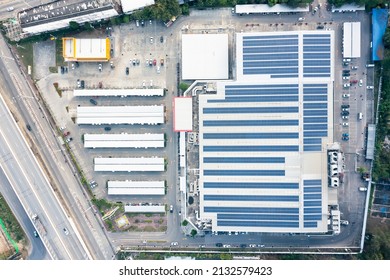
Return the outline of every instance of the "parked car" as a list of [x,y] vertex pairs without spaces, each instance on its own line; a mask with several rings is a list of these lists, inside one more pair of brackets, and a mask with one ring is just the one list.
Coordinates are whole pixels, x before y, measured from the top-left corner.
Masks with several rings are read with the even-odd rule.
[[343,62],[351,62],[351,59],[349,58],[345,58],[344,57]]
[[66,138],[65,142],[68,143],[72,141],[74,139],[71,137],[67,138]]
[[341,108],[350,108],[350,105],[348,104],[343,104],[342,103]]
[[368,188],[366,187],[359,187],[359,191],[360,191],[364,192],[368,190]]
[[153,37],[150,37],[150,43],[153,44]]
[[129,75],[129,67],[126,67],[126,75]]
[[374,86],[367,86],[367,89],[374,89]]
[[86,81],[82,80],[80,82],[80,86],[83,90],[85,87],[85,82]]
[[157,66],[156,70],[159,75],[160,73],[160,66]]
[[163,40],[163,36],[160,37],[160,42],[163,43],[164,39]]
[[347,115],[342,115],[342,119],[349,119],[349,116]]
[[98,186],[98,184],[94,181],[93,180],[89,182],[89,184],[92,189]]
[[106,131],[110,131],[111,129],[111,127],[105,127],[104,130]]
[[160,60],[160,65],[163,66],[164,64],[164,59],[162,57]]
[[178,242],[171,242],[171,246],[178,246]]
[[358,80],[351,80],[351,83],[354,84],[358,83]]
[[358,68],[358,66],[352,66],[351,69],[353,70],[357,70]]
[[139,27],[139,20],[136,20],[136,26]]
[[28,124],[27,123],[26,127],[30,132],[32,129],[30,125]]
[[153,65],[156,66],[157,62],[157,60],[155,58],[153,61]]
[[170,205],[170,213],[173,213],[173,205]]
[[349,98],[350,96],[350,94],[343,94],[342,97],[345,98]]
[[80,88],[81,88],[81,83],[80,79],[77,79],[77,87]]
[[34,231],[33,233],[36,238],[40,237],[39,236],[37,231]]
[[250,249],[251,248],[253,248],[257,247],[256,244],[249,244]]
[[67,136],[71,134],[69,133],[71,132],[67,131],[62,134],[65,136]]
[[342,86],[345,88],[349,88],[350,87],[350,83],[346,83]]
[[342,136],[342,140],[345,141],[349,141],[349,136]]
[[343,80],[348,80],[349,78],[349,76],[343,76]]
[[13,11],[14,9],[14,7],[10,6],[12,7],[8,7],[7,10],[9,12]]
[[63,228],[63,230],[65,234],[65,235],[69,235],[69,232],[67,228]]
[[359,85],[361,88],[363,84],[363,80],[361,78],[359,81]]
[[98,65],[98,69],[101,73],[102,69],[102,64],[100,62]]
[[221,243],[216,243],[216,247],[222,247],[224,245]]
[[349,123],[348,122],[344,122],[343,124],[342,122],[342,126],[347,127],[349,126]]
[[96,105],[97,105],[97,101],[93,99],[91,99],[89,100],[91,104]]

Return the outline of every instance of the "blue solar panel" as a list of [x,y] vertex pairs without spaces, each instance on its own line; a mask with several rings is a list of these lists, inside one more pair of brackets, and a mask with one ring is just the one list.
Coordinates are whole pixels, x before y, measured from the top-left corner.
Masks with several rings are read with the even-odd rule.
[[303,51],[306,52],[330,52],[330,46],[303,46]]
[[279,84],[263,85],[256,84],[252,85],[227,85],[226,84],[225,89],[254,89],[258,88],[262,89],[269,88],[297,88],[298,90],[298,85],[296,84]]
[[318,214],[322,213],[322,208],[320,207],[317,207],[313,208],[304,208],[304,213],[307,214]]
[[277,61],[251,61],[245,62],[244,60],[243,66],[244,68],[249,67],[258,67],[262,68],[267,67],[277,67],[294,66],[298,66],[298,60],[281,60]]
[[297,126],[299,125],[299,121],[297,120],[207,120],[203,121],[203,126]]
[[328,39],[323,39],[318,38],[314,39],[303,39],[303,44],[306,45],[330,45],[330,38]]
[[244,96],[234,97],[228,97],[224,100],[208,100],[208,103],[230,103],[235,102],[233,103],[240,102],[297,102],[298,100],[298,96],[293,96],[287,95],[289,96],[262,96],[248,97]]
[[299,214],[299,208],[291,207],[292,208],[280,207],[225,207],[221,206],[221,207],[206,206],[205,208],[204,206],[204,212],[215,213],[274,213],[295,214]]
[[287,202],[298,202],[299,200],[299,196],[295,196],[291,195],[290,196],[284,195],[286,196],[278,195],[204,195],[204,200],[207,201],[266,201]]
[[304,200],[318,200],[322,198],[322,197],[321,193],[317,194],[304,194]]
[[304,189],[304,193],[320,193],[322,192],[322,188],[320,187],[309,187],[305,186]]
[[295,145],[291,145],[287,146],[288,145],[284,146],[204,146],[203,149],[204,152],[294,152],[299,151],[299,146]]
[[298,228],[299,226],[299,222],[283,222],[263,221],[225,221],[227,220],[219,221],[218,219],[217,224],[219,226],[226,226],[247,227],[267,227],[294,228]]
[[287,88],[284,88],[280,89],[226,89],[225,91],[225,95],[229,96],[234,95],[242,96],[243,95],[282,95],[287,94],[294,95],[299,93],[297,88],[293,88],[289,89]]
[[203,187],[206,188],[226,188],[243,189],[241,188],[248,189],[298,189],[300,184],[296,183],[286,183],[282,182],[278,183],[274,182],[204,182]]
[[293,67],[289,68],[286,67],[282,68],[244,68],[243,70],[243,74],[286,74],[297,74],[298,72],[298,67]]
[[327,123],[327,118],[325,117],[304,117],[304,123]]
[[331,72],[330,67],[303,67],[304,74],[305,73],[325,73],[327,74]]
[[268,46],[281,46],[294,45],[294,46],[298,45],[298,39],[283,39],[281,40],[244,40],[243,43],[243,47],[249,47]]
[[303,100],[306,101],[327,101],[327,95],[304,95]]
[[308,88],[304,88],[303,90],[303,94],[326,94],[328,93],[327,88],[317,88],[312,87]]
[[330,74],[304,74],[303,77],[313,78],[314,77],[330,77]]
[[321,88],[325,87],[326,89],[327,85],[328,84],[304,84],[303,87],[306,88],[313,88],[311,87],[317,88]]
[[304,103],[303,106],[304,109],[327,109],[327,103]]
[[297,74],[287,75],[288,74],[284,75],[274,75],[276,74],[272,75],[269,77],[274,78],[297,78],[298,76]]
[[304,215],[304,221],[317,221],[322,220],[322,215]]
[[317,226],[317,222],[304,222],[304,228],[316,228]]
[[219,108],[203,108],[203,113],[206,114],[228,114],[247,113],[298,113],[300,108],[296,107],[221,107]]
[[329,52],[325,52],[323,53],[305,53],[303,54],[303,58],[304,60],[309,59],[330,59],[330,54]]
[[289,133],[289,132],[283,133],[285,132],[277,132],[273,133],[204,133],[203,135],[203,139],[295,139],[299,137],[299,134],[294,132]]
[[203,173],[204,176],[285,176],[285,171],[283,170],[225,170],[218,169],[214,170],[204,170]]
[[322,180],[320,179],[307,179],[303,180],[303,185],[306,186],[321,186],[322,184]]
[[304,131],[311,130],[326,130],[327,128],[327,124],[304,124],[304,128],[303,126]]
[[307,152],[322,151],[321,146],[322,145],[304,145],[303,149],[306,153]]
[[284,221],[282,220],[289,221],[298,221],[299,219],[299,215],[283,215],[263,214],[218,214],[217,217],[218,220],[265,220]]
[[263,36],[243,36],[243,41],[253,40],[266,39],[281,39],[294,38],[298,38],[298,35],[263,35],[265,36],[261,35]]
[[321,204],[322,204],[320,200],[318,201],[304,201],[304,207],[311,206],[321,206]]
[[326,137],[327,135],[327,131],[304,131],[304,137]]
[[204,163],[285,163],[285,158],[283,157],[204,157],[203,160]]
[[316,37],[320,38],[324,37],[322,38],[329,38],[330,36],[330,34],[323,33],[321,34],[303,34],[303,38],[312,38]]
[[305,145],[310,144],[308,145],[313,144],[322,144],[322,139],[320,138],[305,138],[304,140],[304,144],[307,144]]
[[244,55],[243,54],[243,59],[244,61],[257,60],[282,60],[280,59],[291,60],[298,59],[299,57],[298,53],[280,53],[278,54],[256,54],[250,55],[252,54]]
[[315,60],[304,60],[303,62],[303,66],[330,66],[330,60],[321,60],[317,59]]
[[304,110],[304,114],[305,118],[307,116],[326,116],[327,114],[327,110]]
[[247,54],[266,53],[297,53],[298,51],[298,46],[279,46],[277,47],[255,47],[257,48],[245,47],[243,49],[243,54]]

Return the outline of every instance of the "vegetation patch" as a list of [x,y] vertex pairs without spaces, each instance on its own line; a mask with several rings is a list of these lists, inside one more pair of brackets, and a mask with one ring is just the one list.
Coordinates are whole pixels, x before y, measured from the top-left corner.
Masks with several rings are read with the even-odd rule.
[[59,87],[59,85],[56,81],[54,84],[53,82],[53,85],[55,88],[59,96],[62,97],[62,91]]

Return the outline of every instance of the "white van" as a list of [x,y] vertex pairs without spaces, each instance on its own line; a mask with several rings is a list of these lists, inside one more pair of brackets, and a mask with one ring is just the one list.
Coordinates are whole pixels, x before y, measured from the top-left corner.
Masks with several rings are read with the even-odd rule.
[[360,191],[364,192],[368,190],[367,187],[359,187],[359,191]]
[[360,111],[360,113],[358,113],[358,119],[361,120],[362,120],[363,115]]

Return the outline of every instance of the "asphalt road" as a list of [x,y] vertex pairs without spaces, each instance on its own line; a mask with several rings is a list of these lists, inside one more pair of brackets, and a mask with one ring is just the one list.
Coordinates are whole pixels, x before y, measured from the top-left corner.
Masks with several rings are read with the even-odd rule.
[[26,235],[29,244],[27,248],[29,252],[28,259],[33,260],[47,260],[51,259],[51,258],[46,249],[40,238],[36,238],[33,233],[35,229],[29,217],[18,199],[2,169],[0,169],[0,191],[3,196],[23,229]]

